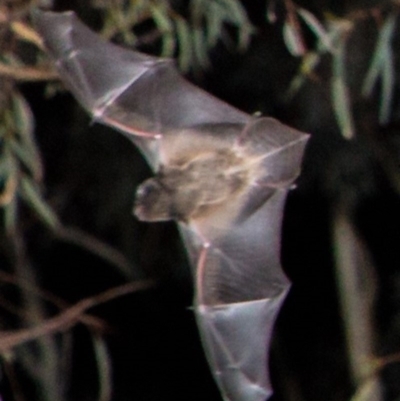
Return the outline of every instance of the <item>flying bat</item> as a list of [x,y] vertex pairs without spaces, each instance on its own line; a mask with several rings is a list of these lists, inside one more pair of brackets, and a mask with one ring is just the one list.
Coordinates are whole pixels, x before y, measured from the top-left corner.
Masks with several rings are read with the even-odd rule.
[[63,82],[95,120],[115,128],[130,139],[141,151],[156,175],[138,186],[133,213],[142,221],[160,221],[173,220],[177,222],[190,259],[195,287],[194,308],[202,342],[211,370],[224,399],[231,401],[265,401],[272,393],[268,368],[269,347],[275,319],[288,291],[290,284],[280,265],[281,222],[286,195],[299,173],[303,152],[309,136],[270,118],[253,116],[234,108],[193,85],[179,75],[172,60],[150,56],[109,44],[85,26],[72,12],[58,13],[35,11],[35,23]]

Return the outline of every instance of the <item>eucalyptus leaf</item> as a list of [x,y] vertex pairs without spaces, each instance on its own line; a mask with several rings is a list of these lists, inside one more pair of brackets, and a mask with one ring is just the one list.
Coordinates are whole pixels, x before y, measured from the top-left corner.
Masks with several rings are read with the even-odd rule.
[[6,232],[10,234],[14,232],[17,222],[17,197],[14,197],[11,202],[8,203],[3,206],[4,220],[4,228]]
[[193,34],[193,46],[195,59],[198,64],[203,67],[206,67],[210,65],[210,62],[207,51],[207,46],[205,37],[204,33],[202,29],[198,28],[199,29],[193,29],[192,36]]
[[162,57],[171,57],[174,53],[176,44],[175,40],[173,23],[171,19],[168,14],[168,8],[160,5],[153,5],[150,9],[154,21],[157,27],[162,35]]
[[297,57],[303,55],[305,51],[303,44],[302,37],[298,31],[290,21],[289,19],[286,19],[283,26],[283,38],[286,46],[289,51],[293,56]]
[[40,160],[36,155],[32,153],[31,149],[22,145],[18,142],[12,139],[10,142],[10,146],[13,152],[20,162],[26,167],[33,177],[37,178],[41,178],[42,174],[42,165]]
[[322,46],[327,49],[332,50],[332,46],[331,39],[326,30],[320,21],[309,11],[301,7],[297,7],[296,10],[298,14],[303,20],[309,28],[315,35],[319,41]]
[[391,109],[394,93],[395,83],[395,79],[394,56],[391,47],[388,47],[386,57],[385,56],[386,61],[383,65],[382,72],[382,82],[381,101],[379,111],[379,120],[381,124],[387,124],[389,121]]
[[342,136],[347,139],[353,138],[355,134],[355,129],[351,107],[350,94],[347,86],[346,79],[345,56],[345,50],[346,36],[343,35],[333,56],[333,62],[332,69],[333,73],[332,80],[332,102],[334,111]]
[[189,27],[186,21],[182,18],[178,18],[176,21],[177,36],[180,50],[178,60],[181,71],[187,71],[191,65],[192,55],[191,35]]
[[[14,135],[10,142],[10,146],[21,161],[31,172],[36,179],[41,179],[43,174],[43,169],[40,155],[33,136],[34,128],[34,120],[33,115],[28,103],[26,101],[18,92],[14,92],[12,99],[13,127],[18,135]],[[17,142],[17,138],[21,138],[21,142]]]
[[92,338],[93,343],[98,375],[99,391],[98,401],[108,401],[112,399],[112,364],[105,340],[101,336],[97,334],[93,333]]
[[374,87],[382,73],[388,52],[391,47],[391,41],[394,31],[396,24],[397,14],[390,14],[387,18],[380,31],[378,37],[373,55],[372,60],[369,67],[363,84],[362,91],[363,96],[370,96]]
[[223,28],[223,20],[221,16],[224,12],[222,6],[217,2],[211,2],[210,5],[210,11],[206,14],[207,19],[207,23],[206,27],[207,33],[207,43],[209,47],[215,46],[217,42],[220,37],[220,34]]
[[20,183],[20,192],[22,197],[32,208],[37,214],[45,224],[52,228],[57,228],[60,224],[57,216],[51,208],[45,201],[42,196],[38,188],[36,183],[32,181],[32,179],[26,176],[22,176]]

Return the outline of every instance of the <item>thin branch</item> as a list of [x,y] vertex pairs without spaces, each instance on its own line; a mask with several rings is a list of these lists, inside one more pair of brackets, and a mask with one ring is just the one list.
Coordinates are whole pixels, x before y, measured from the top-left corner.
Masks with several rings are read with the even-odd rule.
[[122,253],[104,242],[76,228],[62,226],[58,226],[54,231],[55,235],[62,240],[79,246],[89,251],[105,260],[119,269],[126,278],[132,278],[135,271],[134,267]]
[[44,336],[53,334],[67,330],[73,326],[80,320],[82,315],[89,309],[112,300],[118,297],[131,293],[149,288],[153,286],[154,282],[150,280],[144,280],[126,284],[112,288],[97,295],[92,297],[85,298],[63,312],[56,316],[46,320],[34,327],[30,328],[12,331],[6,331],[0,332],[0,353],[5,353],[9,351],[14,347],[34,340]]
[[5,64],[0,62],[0,76],[17,80],[18,81],[44,81],[55,80],[59,79],[59,76],[55,70],[47,68],[23,67],[18,67]]
[[[41,299],[51,303],[52,304],[62,310],[68,309],[72,305],[70,305],[62,299],[50,292],[43,289],[39,288],[33,284],[28,281],[21,278],[17,278],[13,275],[0,270],[0,281],[10,284],[12,284],[24,290],[32,293],[40,297]],[[102,330],[106,327],[106,323],[99,318],[88,314],[82,314],[79,319],[81,323],[93,328],[97,330]]]

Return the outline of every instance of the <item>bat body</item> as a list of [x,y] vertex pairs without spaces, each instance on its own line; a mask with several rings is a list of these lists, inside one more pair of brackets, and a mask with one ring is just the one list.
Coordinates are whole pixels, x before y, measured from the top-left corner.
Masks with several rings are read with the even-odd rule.
[[203,344],[212,372],[225,400],[234,401],[265,401],[272,393],[268,371],[268,352],[274,321],[289,288],[289,283],[280,266],[280,231],[284,202],[288,190],[299,173],[302,156],[308,136],[286,126],[271,118],[257,118],[237,110],[189,83],[178,74],[171,60],[157,58],[126,50],[104,41],[86,27],[71,13],[35,12],[36,24],[65,84],[96,120],[116,128],[138,146],[155,173],[154,177],[147,180],[137,190],[134,212],[139,219],[147,221],[177,220],[190,259],[196,289],[194,307]]

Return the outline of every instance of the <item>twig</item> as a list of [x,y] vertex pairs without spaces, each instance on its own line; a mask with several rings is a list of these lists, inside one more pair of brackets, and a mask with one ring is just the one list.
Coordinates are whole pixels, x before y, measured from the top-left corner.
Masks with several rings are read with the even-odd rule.
[[118,268],[126,278],[132,278],[135,271],[133,266],[123,254],[114,248],[100,240],[76,228],[62,226],[58,226],[54,231],[55,235],[62,240],[79,246],[102,258]]
[[17,330],[9,332],[6,331],[0,332],[0,353],[4,353],[11,350],[14,347],[39,338],[46,335],[50,335],[59,332],[65,331],[76,324],[80,319],[82,314],[91,308],[107,302],[115,298],[131,293],[149,288],[155,284],[150,280],[144,280],[126,284],[112,288],[97,295],[92,297],[85,298],[63,312],[56,316],[46,320],[34,327],[25,329]]
[[59,77],[55,70],[49,69],[30,67],[18,67],[5,64],[0,62],[0,76],[14,79],[20,81],[44,81],[55,80],[59,79]]
[[[13,275],[0,270],[0,281],[7,283],[12,284],[21,288],[38,296],[43,300],[49,302],[63,311],[71,306],[62,299],[50,292],[43,289],[37,287],[33,284],[28,281],[21,278],[17,278]],[[94,328],[98,330],[103,330],[107,326],[100,318],[87,314],[82,314],[79,319],[81,323]]]

